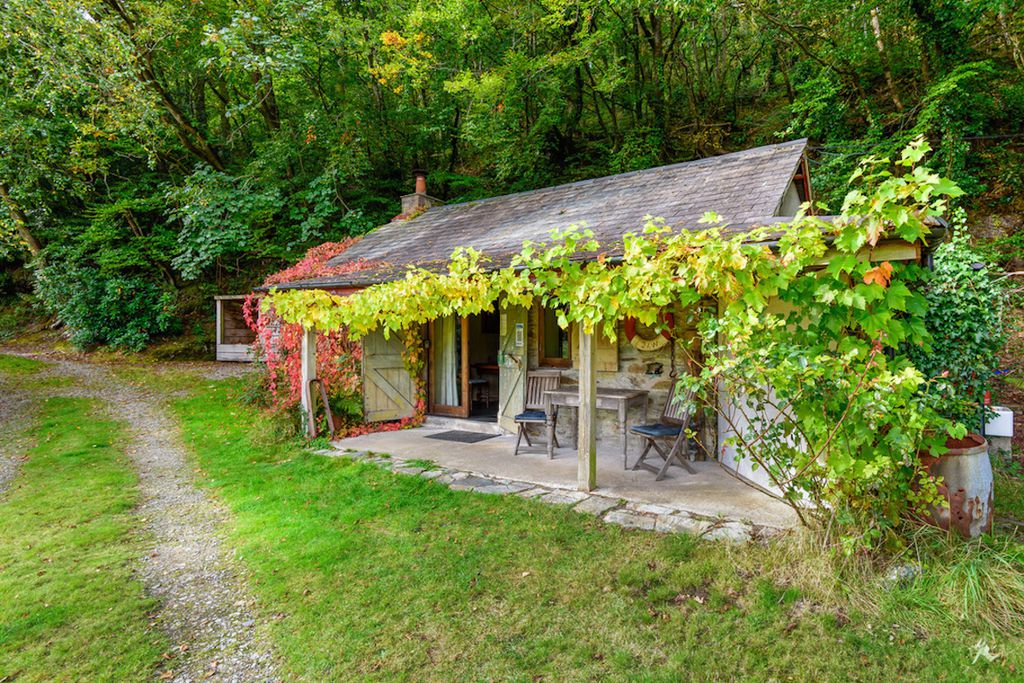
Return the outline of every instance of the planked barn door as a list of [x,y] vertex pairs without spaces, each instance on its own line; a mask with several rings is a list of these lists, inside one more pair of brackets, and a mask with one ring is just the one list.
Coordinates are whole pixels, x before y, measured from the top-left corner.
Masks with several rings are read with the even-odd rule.
[[415,393],[413,380],[404,366],[402,355],[404,344],[398,334],[392,333],[390,339],[385,339],[382,332],[376,331],[363,338],[363,380],[364,420],[373,422],[402,419],[414,415]]
[[499,400],[498,421],[501,428],[509,432],[515,432],[517,427],[513,418],[524,410],[525,398],[525,378],[527,362],[527,325],[528,309],[524,307],[510,307],[500,312],[499,381]]

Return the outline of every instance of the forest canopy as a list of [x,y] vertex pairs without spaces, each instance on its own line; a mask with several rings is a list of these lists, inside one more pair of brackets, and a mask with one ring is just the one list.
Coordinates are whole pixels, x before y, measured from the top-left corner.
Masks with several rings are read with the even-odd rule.
[[142,327],[125,336],[89,335],[90,342],[139,346],[149,335],[173,329],[168,313],[200,309],[213,292],[247,288],[316,244],[361,234],[398,214],[398,197],[411,191],[411,169],[428,168],[430,194],[453,202],[670,163],[803,136],[812,140],[812,174],[818,199],[836,204],[859,157],[894,152],[920,134],[937,150],[932,164],[967,190],[966,209],[991,213],[1015,211],[1024,187],[1021,122],[1024,118],[1024,14],[1017,3],[997,0],[883,0],[873,3],[826,0],[529,1],[439,0],[432,2],[289,0],[2,0],[0,19],[0,201],[0,251],[7,264],[2,287],[18,288],[10,273],[30,272],[32,284],[65,323],[118,304],[122,292],[134,292],[132,308],[111,311],[110,321],[143,318]]

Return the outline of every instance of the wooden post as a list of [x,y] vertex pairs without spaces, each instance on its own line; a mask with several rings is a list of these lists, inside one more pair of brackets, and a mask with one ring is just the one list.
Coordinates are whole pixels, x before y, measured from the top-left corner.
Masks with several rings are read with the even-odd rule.
[[[313,398],[310,388],[310,381],[317,378],[316,330],[312,328],[304,328],[301,346],[301,405],[304,415],[308,416],[313,411]],[[312,437],[316,435],[309,432],[308,436]],[[307,418],[307,425],[312,423]],[[309,426],[306,431],[310,431]]]
[[579,398],[578,421],[578,490],[589,492],[596,488],[596,422],[595,418],[596,390],[594,342],[594,333],[586,333],[581,330],[579,336]]
[[223,301],[218,298],[215,300],[216,308],[216,346],[223,344]]

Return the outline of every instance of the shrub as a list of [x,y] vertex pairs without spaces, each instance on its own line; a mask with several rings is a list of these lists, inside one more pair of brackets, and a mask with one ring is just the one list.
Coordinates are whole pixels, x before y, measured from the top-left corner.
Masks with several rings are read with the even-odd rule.
[[72,343],[81,349],[101,344],[128,350],[140,350],[154,337],[177,331],[180,325],[174,310],[172,293],[164,290],[153,282],[142,277],[122,274],[106,275],[99,269],[58,260],[40,267],[37,277],[37,290],[40,300],[67,326]]
[[999,363],[998,354],[1006,339],[1002,318],[1004,289],[993,277],[981,254],[970,246],[966,232],[960,229],[953,239],[937,248],[934,256],[935,268],[925,293],[928,305],[925,324],[931,337],[930,345],[913,348],[911,352],[915,366],[928,378],[933,380],[932,391],[937,392],[942,400],[942,409],[945,414],[975,430],[980,428],[984,397]]

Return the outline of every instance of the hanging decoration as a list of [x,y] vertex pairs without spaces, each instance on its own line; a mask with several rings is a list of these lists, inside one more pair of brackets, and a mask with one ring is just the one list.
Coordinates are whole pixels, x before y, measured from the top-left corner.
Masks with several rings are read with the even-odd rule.
[[669,312],[661,312],[658,319],[664,327],[659,334],[655,329],[640,322],[634,317],[626,318],[624,325],[624,330],[628,341],[638,350],[644,352],[651,352],[659,350],[668,344],[672,337],[671,330],[674,326],[674,315]]

